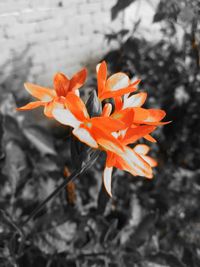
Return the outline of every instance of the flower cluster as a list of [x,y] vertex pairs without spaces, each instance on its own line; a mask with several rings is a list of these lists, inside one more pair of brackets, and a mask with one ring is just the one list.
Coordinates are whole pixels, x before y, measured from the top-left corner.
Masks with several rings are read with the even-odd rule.
[[[147,94],[144,92],[133,94],[137,89],[137,85],[140,81],[138,80],[132,83],[129,78],[125,73],[119,72],[107,78],[107,66],[105,61],[97,65],[97,75],[98,98],[103,107],[100,116],[90,117],[85,104],[80,97],[79,88],[82,87],[86,79],[87,73],[86,69],[83,69],[77,73],[70,79],[62,73],[57,73],[54,78],[54,90],[29,83],[25,83],[25,88],[30,94],[38,99],[38,101],[32,102],[22,107],[17,110],[27,110],[36,108],[40,106],[44,106],[44,113],[47,117],[55,119],[62,124],[69,126],[73,128],[72,133],[82,142],[95,149],[100,149],[106,152],[107,156],[103,176],[104,185],[109,195],[112,196],[111,189],[111,184],[112,172],[114,167],[128,172],[135,176],[143,176],[149,178],[153,177],[152,168],[158,164],[154,159],[147,155],[149,151],[149,147],[144,144],[137,144],[133,149],[129,146],[142,138],[144,138],[152,143],[157,141],[150,135],[158,126],[169,122],[160,122],[166,115],[163,110],[155,109],[146,109],[141,107],[146,100]],[[108,102],[112,97],[114,104]]]

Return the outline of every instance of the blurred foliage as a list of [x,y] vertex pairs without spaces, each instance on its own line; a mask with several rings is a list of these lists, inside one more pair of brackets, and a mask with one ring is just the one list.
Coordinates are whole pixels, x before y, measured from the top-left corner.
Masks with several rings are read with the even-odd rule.
[[[57,187],[70,173],[74,169],[78,168],[83,159],[79,154],[83,149],[87,154],[87,147],[81,147],[75,139],[71,144],[74,153],[70,159],[69,130],[52,122],[48,127],[42,123],[37,124],[37,114],[32,112],[20,113],[15,111],[16,103],[20,104],[25,103],[24,96],[14,95],[5,90],[12,82],[12,77],[7,77],[1,85],[0,114],[0,164],[1,168],[0,191],[0,266],[59,267],[65,266],[70,267],[98,267],[102,266],[111,267],[200,267],[200,261],[200,218],[199,214],[200,188],[200,133],[200,82],[199,63],[200,45],[199,34],[200,28],[199,1],[176,0],[166,1],[161,0],[155,12],[154,23],[162,23],[163,39],[150,41],[139,35],[138,20],[131,31],[125,30],[105,36],[110,41],[115,40],[119,41],[120,48],[109,52],[105,57],[111,72],[124,71],[133,78],[138,77],[142,78],[141,89],[147,90],[149,95],[147,107],[160,107],[166,110],[168,118],[172,123],[157,130],[156,135],[158,143],[152,146],[154,155],[158,160],[159,166],[155,171],[155,179],[151,181],[135,178],[118,170],[114,173],[113,186],[113,199],[108,198],[101,184],[102,169],[104,158],[100,158],[96,165],[55,198],[27,225],[22,227],[24,221],[35,207]],[[113,18],[133,1],[119,1],[112,10]],[[96,95],[92,94],[87,104],[90,110],[91,105],[95,105],[96,115],[100,112]],[[181,45],[177,45],[177,24],[182,28],[184,33]]]

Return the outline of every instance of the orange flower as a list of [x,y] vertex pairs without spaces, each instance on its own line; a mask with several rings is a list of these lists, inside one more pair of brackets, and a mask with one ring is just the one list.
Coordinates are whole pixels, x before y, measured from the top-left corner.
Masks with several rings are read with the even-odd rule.
[[[112,151],[107,147],[103,143],[102,145],[104,149],[107,153],[106,165],[104,170],[103,179],[105,187],[109,195],[111,196],[111,176],[113,168],[114,167],[127,171],[133,175],[143,176],[148,178],[152,178],[153,174],[152,173],[152,167],[156,166],[156,162],[151,158],[145,155],[149,152],[148,146],[144,145],[139,145],[132,149],[130,147],[126,146],[135,142],[139,139],[147,135],[156,129],[156,126],[152,125],[140,125],[138,124],[119,131],[111,134],[120,142],[124,149],[120,150]],[[104,107],[102,112],[103,116],[110,116],[111,111],[111,104],[107,103]],[[115,117],[119,111],[114,113],[111,117]]]
[[[98,96],[100,100],[108,98],[114,98],[115,104],[115,113],[116,113],[127,108],[132,108],[134,112],[134,116],[132,124],[132,127],[135,128],[135,126],[142,124],[147,125],[157,125],[155,126],[164,125],[170,122],[160,122],[165,117],[166,113],[162,110],[156,109],[147,109],[141,108],[145,101],[147,97],[147,93],[143,92],[136,94],[130,96],[130,93],[137,90],[136,86],[141,80],[137,80],[131,84],[129,77],[124,73],[120,72],[113,75],[107,80],[107,66],[105,61],[104,61],[97,66],[97,72],[98,92]],[[144,136],[144,138],[152,142],[157,142],[154,138],[148,134]],[[123,94],[125,96],[122,98]]]
[[[130,123],[133,119],[132,109],[126,109],[115,113],[115,116],[109,116],[110,104],[107,104],[103,110],[104,117],[96,117],[90,118],[85,105],[79,97],[70,93],[66,97],[65,104],[67,109],[55,108],[52,113],[55,119],[61,123],[70,126],[74,128],[72,132],[79,140],[94,148],[100,148],[107,152],[107,160],[104,172],[104,183],[106,187],[110,183],[107,179],[111,179],[111,168],[116,167],[127,171],[134,175],[145,176],[152,179],[152,169],[150,164],[150,160],[148,161],[126,145],[130,142],[134,141],[146,134],[154,130],[156,126],[141,126],[135,129],[129,137],[130,131],[123,135],[126,130],[129,129]],[[109,194],[111,194],[108,188],[106,188]],[[108,116],[105,116],[106,112]]]
[[149,147],[145,145],[137,145],[132,149],[126,146],[124,148],[124,152],[120,154],[121,153],[115,154],[116,153],[107,152],[107,155],[106,166],[104,170],[103,176],[103,180],[105,188],[109,195],[112,196],[111,190],[111,186],[112,176],[113,167],[115,167],[119,169],[127,171],[133,175],[134,176],[144,176],[150,179],[151,178],[153,177],[152,171],[152,167],[156,167],[157,163],[154,159],[149,156],[145,155],[149,152]]
[[100,146],[106,146],[111,152],[120,151],[124,148],[119,141],[110,134],[114,132],[125,129],[129,126],[132,119],[133,114],[131,109],[127,109],[118,113],[120,120],[110,117],[96,117],[90,118],[84,103],[79,97],[74,94],[70,93],[66,96],[65,103],[66,109],[54,108],[52,112],[53,116],[57,120],[62,124],[70,126],[74,128],[72,132],[79,140],[94,148],[98,148]]
[[52,118],[52,110],[56,107],[64,108],[65,104],[65,97],[66,97],[68,93],[72,92],[79,95],[79,91],[78,90],[84,83],[86,79],[87,74],[87,70],[84,68],[73,76],[70,80],[62,73],[57,73],[54,77],[54,89],[51,89],[43,87],[33,84],[29,83],[25,83],[24,85],[26,90],[33,96],[38,99],[39,99],[39,101],[31,102],[26,105],[22,107],[18,108],[18,110],[28,110],[36,108],[40,106],[44,106],[44,114],[48,117]]
[[131,83],[129,78],[125,73],[119,72],[115,74],[114,74],[107,79],[107,66],[105,61],[103,61],[103,62],[97,65],[97,74],[98,92],[98,96],[100,100],[102,100],[108,98],[113,98],[124,95],[124,94],[128,93],[133,92],[136,90],[136,85],[141,81],[139,80],[138,80],[133,83]]
[[[125,94],[123,100],[122,97],[118,97],[114,98],[115,102],[115,107],[116,111],[124,110],[124,109],[128,108],[132,108],[134,112],[134,116],[132,126],[130,127],[134,128],[139,125],[156,125],[154,126],[164,125],[169,123],[171,122],[161,122],[161,121],[166,115],[165,111],[164,111],[160,109],[145,109],[140,107],[144,104],[144,103],[147,97],[147,93],[143,92],[142,92],[129,96],[131,94]],[[149,134],[142,136],[147,140],[152,142],[156,142],[156,140],[150,135]]]
[[44,106],[44,112],[47,117],[53,117],[62,124],[70,126],[73,128],[72,132],[78,139],[92,148],[104,150],[107,154],[107,158],[103,175],[104,186],[111,197],[111,186],[112,172],[114,167],[128,172],[135,176],[143,176],[149,179],[153,177],[152,167],[156,167],[157,163],[154,159],[147,155],[149,149],[148,145],[140,144],[132,148],[128,146],[134,143],[142,137],[152,142],[157,142],[150,134],[155,130],[157,126],[166,124],[170,122],[161,122],[166,115],[165,111],[158,109],[146,109],[142,107],[147,97],[146,92],[141,92],[133,95],[131,94],[137,90],[136,85],[141,81],[137,80],[132,83],[127,75],[121,72],[111,75],[107,80],[107,66],[105,60],[97,66],[98,97],[101,101],[107,98],[113,98],[115,103],[115,108],[113,112],[113,107],[109,102],[104,105],[102,113],[100,117],[90,117],[84,103],[80,98],[78,89],[85,83],[87,73],[85,68],[74,75],[71,80],[61,73],[57,73],[54,78],[54,89],[51,89],[28,83],[24,85],[28,92],[39,100],[28,104],[17,110],[24,110],[36,108],[40,106]]

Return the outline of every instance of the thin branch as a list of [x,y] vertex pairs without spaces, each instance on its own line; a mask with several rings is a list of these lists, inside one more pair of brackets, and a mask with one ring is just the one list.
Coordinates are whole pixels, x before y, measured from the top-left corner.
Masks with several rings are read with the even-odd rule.
[[76,170],[65,180],[48,196],[40,205],[35,208],[29,216],[23,223],[21,227],[21,228],[25,226],[31,219],[35,217],[42,208],[53,198],[64,188],[71,182],[75,180],[76,178],[82,174],[95,163],[96,159],[99,157],[100,153],[100,151],[98,150],[94,152],[93,152],[89,160],[77,170]]
[[[88,152],[89,155],[91,151],[92,152],[90,158],[87,162],[83,162],[80,168],[76,170],[66,179],[40,204],[36,207],[28,217],[23,223],[21,226],[22,229],[29,221],[35,217],[42,208],[51,200],[64,188],[71,182],[75,180],[76,178],[82,174],[89,168],[93,165],[99,156],[101,151],[97,150],[93,152],[92,151],[94,150],[90,149]],[[22,252],[26,238],[25,234],[21,237],[21,241],[18,247],[18,256],[20,256]],[[11,245],[12,245],[15,238],[16,234],[14,234],[12,240]]]

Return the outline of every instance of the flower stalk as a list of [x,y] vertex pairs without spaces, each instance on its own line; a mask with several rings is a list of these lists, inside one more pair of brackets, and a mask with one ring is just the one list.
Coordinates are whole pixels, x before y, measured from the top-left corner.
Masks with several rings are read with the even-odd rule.
[[21,227],[23,227],[32,219],[38,214],[38,212],[42,210],[49,201],[53,199],[56,195],[58,195],[61,190],[66,187],[69,183],[74,181],[77,177],[81,175],[89,169],[96,161],[100,154],[100,152],[101,151],[97,150],[93,152],[92,148],[88,153],[92,152],[91,153],[90,159],[86,162],[83,163],[81,167],[77,170],[73,171],[71,175],[60,184],[45,200],[41,201],[43,202],[37,206],[23,223]]

